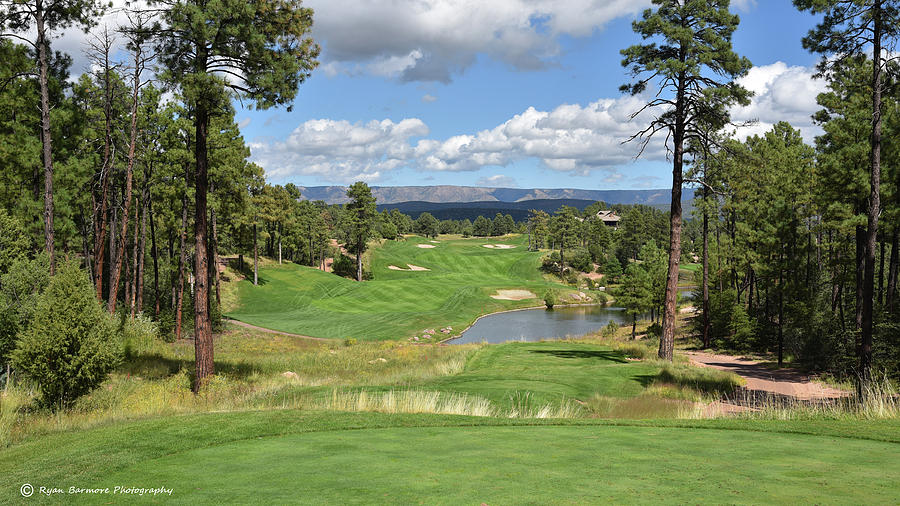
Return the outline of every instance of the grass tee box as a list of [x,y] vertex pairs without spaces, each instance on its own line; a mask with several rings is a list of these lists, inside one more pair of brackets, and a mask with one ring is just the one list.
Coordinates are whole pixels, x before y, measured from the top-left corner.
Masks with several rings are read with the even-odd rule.
[[[404,241],[387,241],[373,253],[371,265],[373,280],[360,283],[312,268],[289,264],[261,269],[259,287],[246,280],[240,281],[238,289],[239,306],[228,313],[229,317],[265,328],[323,338],[370,340],[405,339],[420,335],[426,329],[452,328],[456,335],[480,315],[508,309],[542,305],[542,299],[500,300],[490,297],[499,290],[529,290],[539,298],[549,287],[566,288],[545,280],[539,270],[541,253],[528,251],[524,236],[506,236],[497,238],[431,240],[413,236]],[[513,246],[487,249],[485,245]],[[411,270],[410,265],[428,270]]]

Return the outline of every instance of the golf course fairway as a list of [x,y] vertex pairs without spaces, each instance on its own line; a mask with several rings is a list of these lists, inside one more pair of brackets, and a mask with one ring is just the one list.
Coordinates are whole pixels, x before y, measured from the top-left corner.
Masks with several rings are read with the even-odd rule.
[[[542,305],[542,293],[551,287],[566,291],[565,286],[545,281],[539,269],[542,252],[528,251],[525,236],[512,235],[490,238],[428,240],[417,236],[401,241],[386,241],[371,252],[373,279],[361,283],[312,268],[294,264],[272,265],[260,270],[260,284],[255,286],[248,280],[238,281],[237,307],[227,312],[228,317],[263,328],[322,338],[370,340],[403,339],[424,335],[423,330],[453,327],[456,335],[481,315],[502,310]],[[490,297],[499,290],[529,290],[536,298],[520,300],[500,300]],[[394,270],[391,266],[407,269],[408,264],[428,270]],[[496,243],[508,248],[485,248]]]

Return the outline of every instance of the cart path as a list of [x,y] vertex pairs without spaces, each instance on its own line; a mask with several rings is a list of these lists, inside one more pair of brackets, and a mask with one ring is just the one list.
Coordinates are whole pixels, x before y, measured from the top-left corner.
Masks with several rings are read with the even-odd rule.
[[851,395],[846,391],[830,387],[818,382],[811,381],[808,375],[794,369],[769,369],[758,361],[738,358],[733,356],[713,354],[704,352],[684,352],[693,364],[732,372],[746,379],[746,388],[750,390],[758,390],[791,397],[801,400],[829,399]]

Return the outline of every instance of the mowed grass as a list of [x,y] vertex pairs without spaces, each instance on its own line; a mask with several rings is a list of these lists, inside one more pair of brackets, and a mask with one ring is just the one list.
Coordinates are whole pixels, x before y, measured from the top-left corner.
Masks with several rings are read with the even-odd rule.
[[[238,306],[228,313],[229,317],[261,327],[315,337],[366,340],[408,339],[414,336],[422,337],[425,329],[438,329],[450,326],[457,335],[480,315],[508,309],[541,305],[543,292],[549,287],[566,288],[545,280],[538,269],[542,252],[528,252],[525,237],[512,235],[502,237],[470,239],[443,239],[436,242],[420,237],[410,237],[403,241],[386,241],[373,252],[371,266],[374,279],[360,283],[312,268],[289,264],[260,269],[260,286],[255,286],[248,280],[238,281]],[[497,300],[489,297],[500,289],[526,289],[539,298],[520,301]],[[398,271],[387,268],[392,265],[406,269],[408,264],[423,267],[429,271]],[[487,249],[484,244],[508,244],[516,247],[511,249]],[[419,249],[418,245],[435,246]],[[440,338],[448,337],[438,332]]]
[[294,411],[284,410],[169,417],[72,433],[56,434],[5,450],[0,463],[0,502],[20,502],[19,489],[24,482],[37,487],[164,487],[172,489],[172,496],[33,496],[30,501],[106,503],[115,502],[199,504],[226,503],[285,504],[412,504],[731,503],[825,503],[874,504],[895,503],[900,491],[899,426],[896,420],[844,423],[837,421],[778,422],[739,420],[613,422],[592,420],[574,421],[506,420],[440,415],[398,415]]

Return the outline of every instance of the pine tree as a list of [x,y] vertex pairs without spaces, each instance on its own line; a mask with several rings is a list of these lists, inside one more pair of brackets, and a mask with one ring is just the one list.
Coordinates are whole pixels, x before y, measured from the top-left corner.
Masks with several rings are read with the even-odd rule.
[[673,180],[670,216],[670,237],[669,260],[662,334],[659,351],[660,359],[673,360],[678,277],[681,248],[682,211],[681,200],[685,155],[691,154],[684,149],[695,139],[702,139],[730,122],[727,107],[735,103],[747,105],[751,93],[733,81],[747,73],[752,64],[732,51],[731,37],[739,22],[739,17],[729,13],[729,0],[652,0],[658,8],[645,10],[641,19],[633,22],[633,29],[645,40],[658,39],[660,43],[653,42],[635,45],[623,50],[623,64],[637,80],[622,87],[622,91],[636,95],[641,95],[652,81],[657,83],[660,91],[632,117],[652,108],[664,109],[648,126],[631,137],[642,141],[642,150],[656,133],[663,131],[671,141]]

